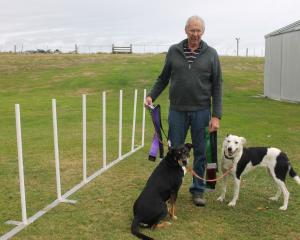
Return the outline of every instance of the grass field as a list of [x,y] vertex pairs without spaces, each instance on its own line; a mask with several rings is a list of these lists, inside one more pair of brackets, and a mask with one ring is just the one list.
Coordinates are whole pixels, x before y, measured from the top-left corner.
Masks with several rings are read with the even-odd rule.
[[[51,99],[56,98],[57,104],[62,182],[62,189],[64,193],[82,180],[82,165],[81,94],[87,94],[88,176],[102,167],[101,91],[107,91],[108,140],[108,160],[117,159],[118,149],[118,98],[120,89],[124,89],[124,129],[123,152],[129,151],[131,144],[131,133],[133,98],[134,88],[139,90],[138,103],[142,102],[142,89],[149,89],[160,72],[164,59],[164,55],[112,55],[108,54],[88,55],[0,55],[0,236],[14,227],[3,223],[8,220],[21,220],[20,198],[18,187],[18,172],[14,110],[14,104],[19,103],[21,107],[27,211],[29,217],[56,199],[55,170],[53,148]],[[169,228],[151,231],[143,230],[147,234],[157,239],[204,239],[208,240],[221,239],[300,239],[300,187],[291,178],[287,179],[288,188],[291,194],[289,207],[286,212],[279,211],[282,199],[278,203],[267,200],[277,190],[263,168],[246,175],[242,182],[240,198],[236,207],[231,208],[216,201],[220,190],[220,183],[215,191],[205,195],[208,203],[204,209],[193,206],[188,190],[192,177],[186,176],[178,197],[177,208],[178,220]],[[118,164],[70,197],[78,201],[75,205],[61,204],[18,234],[14,239],[134,239],[130,233],[130,226],[132,218],[132,205],[142,189],[149,175],[157,164],[146,160],[153,132],[149,117],[147,114],[145,148]],[[247,139],[248,146],[276,146],[287,152],[296,171],[300,172],[300,104],[275,101],[260,97],[263,92],[263,58],[253,58],[221,57],[224,81],[224,112],[219,133],[219,145],[226,134],[231,133],[243,136]],[[162,105],[163,125],[167,128],[168,98],[166,92],[156,101]],[[137,113],[138,118],[136,141],[140,144],[141,126],[141,105]],[[232,194],[232,181],[230,181],[227,198],[227,203]]]

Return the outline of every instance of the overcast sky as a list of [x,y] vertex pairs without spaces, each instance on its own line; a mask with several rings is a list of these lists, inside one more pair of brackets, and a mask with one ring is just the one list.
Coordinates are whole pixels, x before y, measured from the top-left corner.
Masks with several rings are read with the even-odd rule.
[[169,45],[180,41],[186,37],[184,30],[185,22],[190,15],[198,15],[203,17],[206,23],[206,31],[202,39],[223,54],[233,54],[236,50],[236,37],[240,38],[240,52],[244,53],[247,47],[250,54],[262,55],[264,48],[264,35],[296,21],[300,20],[300,0],[205,0],[119,0],[4,0],[0,0],[0,51],[13,49],[15,44],[19,50],[21,46],[25,49],[74,47],[75,43],[79,46],[91,46],[110,45],[114,43],[118,45],[136,44]]

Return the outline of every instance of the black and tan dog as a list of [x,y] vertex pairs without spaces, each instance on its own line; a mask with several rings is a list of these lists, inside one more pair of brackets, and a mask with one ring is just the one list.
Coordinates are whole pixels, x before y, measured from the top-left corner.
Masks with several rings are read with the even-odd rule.
[[[164,220],[169,213],[170,217],[174,220],[178,218],[175,215],[175,204],[178,192],[181,185],[184,174],[184,170],[183,169],[187,164],[192,144],[187,143],[174,148],[170,148],[166,156],[155,169],[148,180],[145,187],[138,198],[135,202],[133,207],[134,217],[131,228],[131,233],[139,238],[146,240],[151,238],[139,232],[139,227],[142,226],[151,228],[162,227],[170,225],[171,223]],[[169,201],[170,207],[166,206]]]

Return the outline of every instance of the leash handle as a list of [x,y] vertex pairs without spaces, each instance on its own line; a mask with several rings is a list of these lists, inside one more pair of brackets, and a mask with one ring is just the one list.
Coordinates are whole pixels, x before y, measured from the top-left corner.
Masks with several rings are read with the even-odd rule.
[[147,109],[148,107],[148,110],[152,111],[150,110],[154,110],[155,106],[156,105],[146,105]]
[[158,133],[158,129],[156,127],[155,121],[154,117],[152,113],[156,107],[160,107],[160,105],[158,104],[156,105],[147,105],[147,107],[151,115],[152,120],[154,127],[155,132],[158,137],[160,143],[168,147],[171,147],[171,142],[168,138],[162,126],[161,121],[161,117],[159,114],[159,129],[163,130],[162,131],[162,132],[167,140],[168,144],[164,144],[161,137],[161,139],[159,138],[160,134]]

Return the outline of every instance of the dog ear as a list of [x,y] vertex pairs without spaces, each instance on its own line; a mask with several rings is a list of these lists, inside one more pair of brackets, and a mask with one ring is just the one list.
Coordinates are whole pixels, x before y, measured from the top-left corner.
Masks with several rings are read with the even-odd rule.
[[244,137],[240,137],[241,141],[242,144],[245,145],[247,141],[246,140]]
[[193,149],[193,145],[190,143],[186,143],[185,145],[190,151],[191,149],[192,147]]
[[175,150],[175,148],[171,146],[168,147],[168,152],[171,154],[173,154]]

